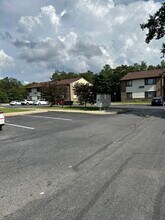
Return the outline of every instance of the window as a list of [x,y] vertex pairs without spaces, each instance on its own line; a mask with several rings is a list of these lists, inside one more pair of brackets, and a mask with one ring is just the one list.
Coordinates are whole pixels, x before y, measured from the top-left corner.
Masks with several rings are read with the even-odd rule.
[[148,91],[150,92],[145,92],[145,98],[152,98],[156,96],[156,91]]
[[131,87],[132,85],[132,80],[127,80],[126,83],[126,87]]
[[156,84],[156,78],[147,78],[149,79],[145,79],[145,85],[151,85]]
[[127,99],[132,99],[132,92],[128,92],[130,93],[126,93],[127,97]]

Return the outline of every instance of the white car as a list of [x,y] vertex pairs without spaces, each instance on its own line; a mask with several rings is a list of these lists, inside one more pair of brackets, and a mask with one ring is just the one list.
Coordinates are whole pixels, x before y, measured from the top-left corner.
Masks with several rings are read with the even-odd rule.
[[13,100],[15,101],[11,101],[9,104],[13,106],[16,105],[21,105],[21,101],[17,100]]
[[48,101],[44,100],[38,100],[33,103],[36,105],[48,105],[49,104]]
[[34,101],[32,100],[28,100],[24,99],[26,100],[21,101],[21,105],[33,105],[34,103]]
[[5,118],[3,114],[3,111],[0,110],[0,130],[2,130],[2,127],[5,123]]

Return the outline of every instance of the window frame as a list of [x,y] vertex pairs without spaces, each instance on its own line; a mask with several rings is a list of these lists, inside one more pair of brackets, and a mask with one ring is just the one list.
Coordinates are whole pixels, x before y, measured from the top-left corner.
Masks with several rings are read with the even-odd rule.
[[[147,78],[143,81],[145,81],[145,85],[155,85],[156,83],[156,78],[154,77],[152,78]],[[152,81],[152,82],[149,81],[153,80]]]
[[126,83],[126,87],[132,87],[132,80],[127,80]]
[[126,93],[127,99],[132,99],[132,92],[128,92]]
[[[156,91],[145,91],[145,98],[151,98],[156,97]],[[152,94],[152,95],[151,96],[151,94]]]

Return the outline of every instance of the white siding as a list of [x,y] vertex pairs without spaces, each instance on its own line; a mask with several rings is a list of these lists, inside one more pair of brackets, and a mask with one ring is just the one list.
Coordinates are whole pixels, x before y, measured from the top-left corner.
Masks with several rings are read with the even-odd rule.
[[[139,79],[137,80],[132,80],[132,86],[130,87],[126,87],[126,93],[128,93],[132,92],[132,98],[145,98],[145,92],[148,91],[156,91],[156,85],[145,85],[145,80],[143,79]],[[140,86],[144,86],[144,88],[139,88]]]
[[37,88],[33,88],[32,88],[30,93],[29,91],[29,97],[33,98],[32,99],[32,100],[37,101],[38,99],[39,98],[36,98],[41,96],[41,92],[37,92]]

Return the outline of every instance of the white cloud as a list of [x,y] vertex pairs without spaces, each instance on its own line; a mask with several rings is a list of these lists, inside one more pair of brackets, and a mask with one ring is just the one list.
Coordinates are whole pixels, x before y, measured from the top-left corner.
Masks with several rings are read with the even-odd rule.
[[14,66],[14,59],[10,56],[6,54],[3,50],[0,50],[0,68],[5,68],[9,67]]
[[[147,1],[129,0],[71,0],[67,1],[61,0],[46,0],[47,6],[41,4],[39,0],[35,0],[34,9],[30,9],[32,0],[25,4],[21,4],[21,11],[12,9],[12,4],[17,3],[19,0],[7,0],[7,4],[2,0],[5,7],[5,12],[9,8],[12,16],[16,11],[19,16],[18,23],[13,27],[17,28],[17,32],[8,30],[3,27],[4,31],[0,33],[0,47],[5,51],[11,51],[12,57],[7,56],[12,64],[14,58],[17,63],[17,67],[19,74],[26,66],[25,73],[32,72],[32,78],[36,78],[42,74],[41,78],[48,76],[53,71],[57,69],[67,71],[73,71],[77,72],[82,71],[91,70],[98,73],[104,65],[108,63],[111,67],[115,67],[119,65],[125,64],[129,65],[143,60],[150,64],[154,65],[160,63],[160,50],[162,41],[154,41],[149,44],[145,44],[145,36],[146,32],[141,30],[140,24],[147,21],[149,14],[153,14],[161,5],[160,3],[152,0]],[[4,33],[11,33],[10,38]],[[29,81],[30,76],[25,80]],[[24,77],[28,74],[22,74]],[[13,43],[12,47],[9,43]],[[15,48],[13,51],[13,44]],[[26,6],[27,10],[25,11]]]
[[19,19],[17,28],[20,33],[24,34],[24,38],[25,37],[28,39],[33,39],[40,40],[50,36],[54,36],[56,34],[57,30],[57,28],[60,24],[60,15],[58,16],[55,9],[52,5],[47,5],[49,6],[42,7],[38,15],[34,16],[23,16]]

